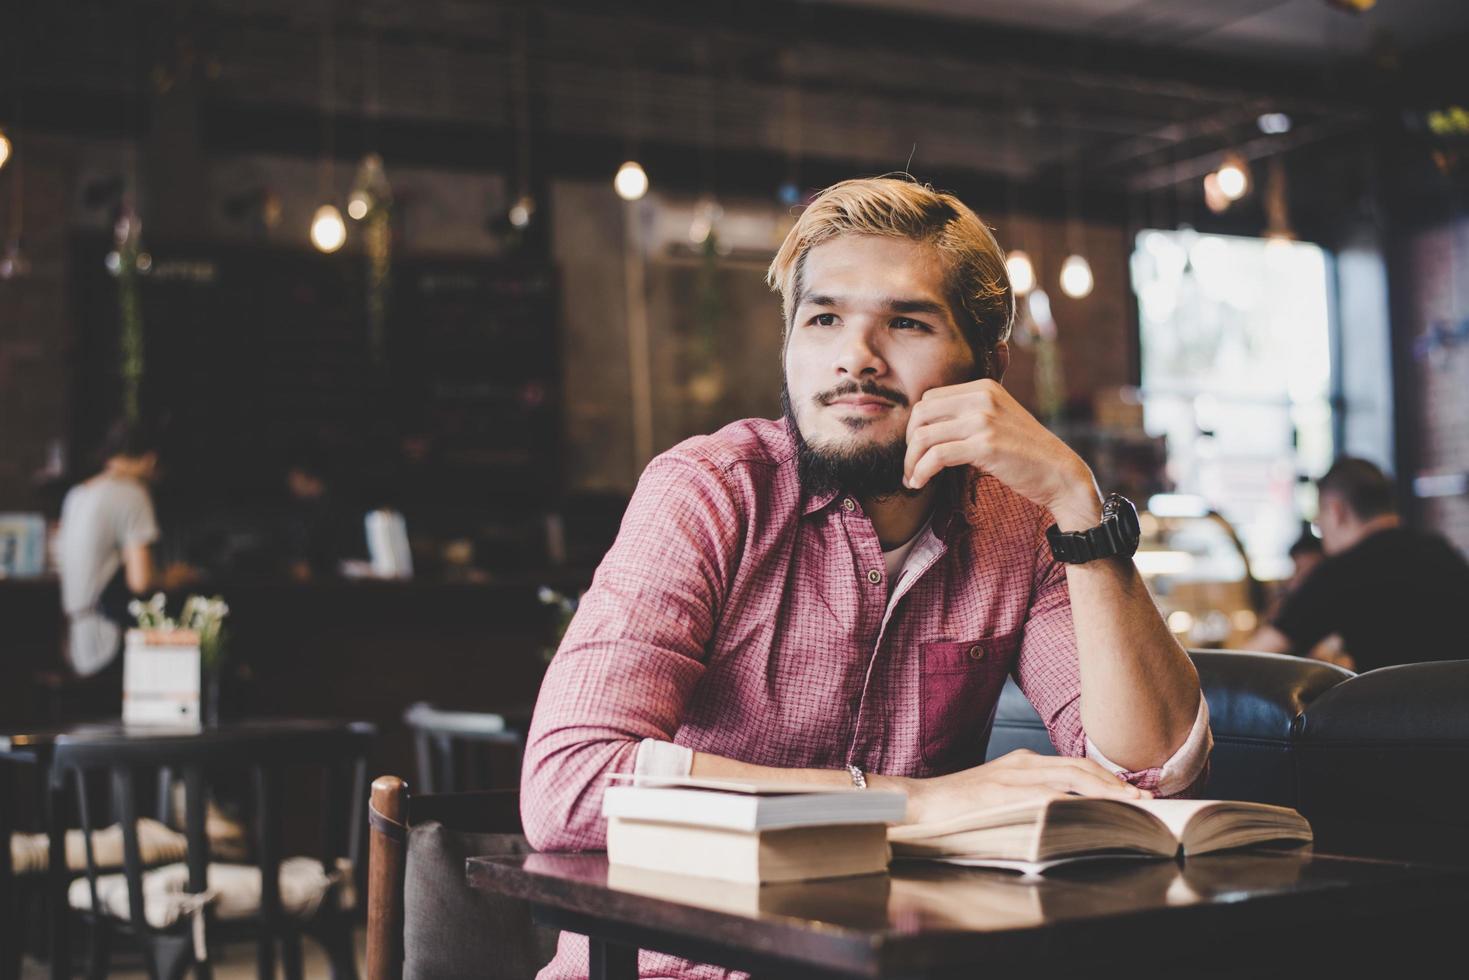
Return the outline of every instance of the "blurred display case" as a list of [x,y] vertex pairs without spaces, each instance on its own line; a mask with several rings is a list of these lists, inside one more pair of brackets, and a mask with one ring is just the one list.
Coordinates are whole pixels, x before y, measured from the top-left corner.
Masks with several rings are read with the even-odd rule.
[[1242,648],[1257,627],[1262,607],[1263,591],[1251,572],[1248,557],[1234,528],[1200,497],[1175,494],[1159,494],[1149,498],[1147,508],[1140,513],[1141,541],[1135,562],[1176,638],[1187,648]]

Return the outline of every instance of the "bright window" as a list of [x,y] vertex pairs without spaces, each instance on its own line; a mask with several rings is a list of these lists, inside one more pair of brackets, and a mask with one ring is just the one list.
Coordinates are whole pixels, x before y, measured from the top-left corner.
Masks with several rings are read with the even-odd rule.
[[1168,437],[1169,476],[1179,492],[1200,495],[1238,530],[1257,578],[1282,578],[1290,573],[1287,551],[1299,532],[1301,515],[1315,510],[1300,476],[1318,477],[1332,461],[1331,372],[1327,253],[1313,244],[1200,234],[1187,230],[1140,232],[1132,258],[1133,286],[1139,302],[1144,420],[1149,433]]

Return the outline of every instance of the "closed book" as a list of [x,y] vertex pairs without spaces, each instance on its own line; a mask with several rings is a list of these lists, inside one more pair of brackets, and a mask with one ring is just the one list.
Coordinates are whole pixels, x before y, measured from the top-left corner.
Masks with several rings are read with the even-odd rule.
[[634,784],[614,785],[605,790],[603,816],[701,826],[747,832],[814,826],[895,823],[904,819],[907,802],[904,793],[843,788],[824,788],[754,781],[683,779],[655,779],[640,776]]
[[760,832],[612,817],[608,821],[607,844],[609,864],[752,885],[767,883],[879,873],[887,869],[890,853],[884,823],[789,827]]
[[1076,860],[1129,856],[1169,858],[1269,843],[1299,844],[1314,839],[1309,823],[1294,809],[1244,801],[1143,800],[1128,801],[1060,795],[1049,799],[980,810],[939,821],[893,827],[888,834],[896,857],[930,858],[958,864],[1011,868],[1031,873]]

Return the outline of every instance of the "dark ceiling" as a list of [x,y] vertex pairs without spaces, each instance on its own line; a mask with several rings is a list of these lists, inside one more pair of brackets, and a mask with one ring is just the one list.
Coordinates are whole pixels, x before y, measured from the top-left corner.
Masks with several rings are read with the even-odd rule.
[[1324,66],[1344,59],[1365,58],[1385,46],[1408,52],[1433,45],[1450,36],[1469,34],[1469,4],[1459,0],[1381,0],[1362,13],[1320,0],[1013,0],[810,0],[814,2],[915,13],[940,18],[1085,37],[1097,42],[1168,48],[1239,59]]
[[[907,166],[929,179],[987,181],[992,190],[1054,205],[1061,189],[1119,200],[1190,194],[1227,151],[1258,160],[1282,154],[1329,164],[1362,157],[1361,172],[1398,129],[1402,107],[1432,102],[1444,81],[1463,75],[1449,41],[1469,34],[1469,1],[1382,0],[1366,15],[1343,13],[1318,0],[832,0],[687,3],[481,0],[192,0],[61,0],[25,8],[10,34],[11,83],[0,75],[0,112],[33,127],[119,133],[148,131],[162,101],[196,99],[204,152],[321,153],[324,113],[332,119],[333,151],[349,156],[372,142],[392,156],[448,166],[514,166],[527,139],[536,150],[530,164],[562,174],[603,173],[634,148],[666,166],[663,180],[719,189]],[[1295,124],[1287,135],[1262,135],[1256,118],[1264,112],[1286,112]]]

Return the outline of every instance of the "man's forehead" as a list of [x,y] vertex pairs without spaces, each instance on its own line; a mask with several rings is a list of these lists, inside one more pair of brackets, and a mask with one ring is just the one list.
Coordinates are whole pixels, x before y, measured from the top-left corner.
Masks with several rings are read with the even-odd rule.
[[929,300],[946,305],[945,290],[946,283],[945,268],[937,249],[932,246],[903,239],[872,236],[843,236],[810,248],[804,257],[798,300],[804,302],[814,296],[835,297],[854,302],[879,301],[895,297],[916,300]]

